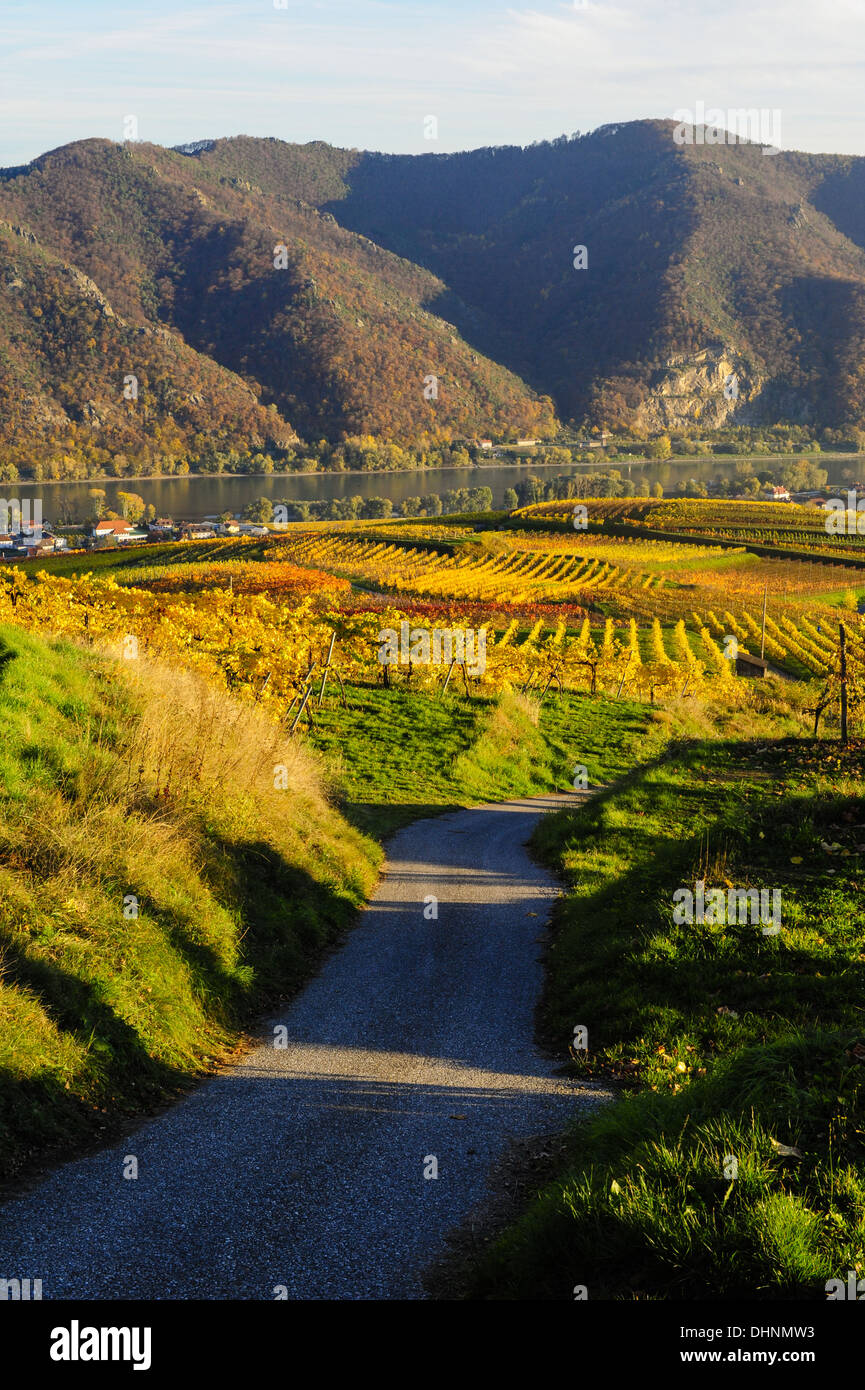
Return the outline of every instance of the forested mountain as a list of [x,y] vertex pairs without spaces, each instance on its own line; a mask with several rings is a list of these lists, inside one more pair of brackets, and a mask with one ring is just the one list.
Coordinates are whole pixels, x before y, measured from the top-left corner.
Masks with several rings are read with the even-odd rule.
[[[675,143],[672,122],[637,122],[525,148],[507,147],[450,155],[392,156],[242,137],[177,150],[96,140],[70,145],[0,177],[0,328],[0,433],[15,448],[140,450],[173,462],[212,448],[281,449],[293,439],[368,434],[417,443],[490,433],[547,434],[555,419],[651,429],[784,420],[836,428],[865,422],[865,159],[780,152],[769,156],[756,144]],[[123,377],[133,371],[141,381],[138,403],[122,399]],[[573,265],[577,245],[586,247],[587,268]]]
[[[634,122],[527,148],[494,148],[443,156],[388,156],[242,139],[216,142],[195,157],[199,168],[218,178],[234,178],[241,167],[265,189],[310,199],[348,227],[431,269],[455,292],[468,314],[455,322],[474,341],[552,397],[564,419],[589,414],[597,423],[643,423],[651,428],[733,417],[742,423],[786,420],[825,425],[861,424],[865,413],[862,350],[865,327],[865,158],[764,153],[760,145],[675,142],[673,122]],[[587,247],[588,269],[574,269],[572,251],[577,244]],[[724,395],[723,384],[735,371],[738,393]]]
[[[195,160],[157,147],[88,141],[64,148],[0,177],[3,265],[0,275],[4,403],[1,430],[17,456],[38,442],[80,450],[82,420],[92,448],[141,448],[171,468],[172,446],[167,438],[153,443],[154,431],[165,431],[181,451],[212,447],[281,447],[300,433],[309,438],[372,434],[422,443],[491,431],[549,432],[554,410],[510,372],[466,343],[448,319],[449,310],[463,311],[445,285],[429,272],[340,227],[333,218],[293,197],[267,195],[247,179],[205,176]],[[140,378],[138,402],[123,400],[123,380],[129,372]]]
[[188,346],[179,335],[147,319],[126,320],[85,273],[35,243],[29,230],[0,223],[0,435],[5,445],[0,463],[0,479],[18,476],[92,476],[110,468],[118,472],[174,471],[220,445],[253,451],[290,445],[297,436],[280,415],[261,404],[252,388],[239,377]]

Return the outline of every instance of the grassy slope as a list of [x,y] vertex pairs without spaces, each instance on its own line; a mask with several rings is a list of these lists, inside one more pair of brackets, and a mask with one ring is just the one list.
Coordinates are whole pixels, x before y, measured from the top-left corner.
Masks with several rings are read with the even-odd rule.
[[[123,668],[91,651],[8,628],[0,630],[0,712],[7,735],[0,753],[0,1177],[13,1177],[53,1148],[107,1138],[122,1117],[134,1117],[187,1087],[194,1077],[231,1053],[243,1025],[270,1003],[298,988],[371,890],[381,852],[373,840],[426,811],[567,786],[576,751],[599,778],[628,761],[630,742],[642,735],[646,716],[640,709],[576,696],[538,711],[518,698],[440,701],[419,693],[350,688],[348,711],[329,693],[310,740],[327,753],[340,781],[345,818],[322,793],[322,780],[333,783],[308,739],[287,744],[260,711],[214,690],[186,671],[142,664]],[[287,766],[289,791],[274,788],[274,767]]]
[[[564,869],[572,885],[559,913],[545,1008],[546,1027],[562,1048],[579,1022],[589,1029],[589,1053],[575,1055],[579,1071],[626,1084],[623,1101],[572,1133],[564,1172],[478,1262],[471,1283],[472,1297],[571,1299],[574,1284],[585,1284],[590,1298],[825,1297],[824,1281],[865,1265],[865,1186],[861,1165],[865,1130],[861,902],[865,754],[859,749],[836,761],[832,745],[779,741],[691,742],[578,813],[551,817],[539,828],[538,843],[547,858]],[[754,925],[674,925],[671,894],[702,876],[709,886],[763,886],[782,889],[782,932],[771,938]],[[731,1156],[739,1166],[735,1181],[723,1174]],[[777,1144],[799,1148],[802,1158],[778,1153]]]
[[[59,1140],[65,1144],[103,1137],[119,1115],[135,1115],[175,1092],[234,1045],[241,1024],[275,998],[298,988],[374,883],[380,850],[343,820],[322,795],[319,771],[308,753],[282,746],[273,726],[256,711],[211,690],[186,673],[144,667],[134,684],[109,661],[77,648],[5,628],[0,635],[0,713],[5,731],[0,769],[0,1173],[26,1172],[29,1158]],[[273,768],[279,762],[288,768],[288,790],[275,791]],[[123,915],[132,907],[127,895],[138,898],[138,918]]]
[[362,829],[379,837],[418,817],[455,806],[505,800],[514,797],[569,788],[575,762],[586,764],[593,784],[621,774],[639,754],[652,723],[644,706],[571,693],[547,699],[541,709],[513,694],[499,700],[432,697],[422,693],[366,686],[347,688],[348,711],[329,699],[323,711],[316,711],[311,740],[340,767],[346,816]]

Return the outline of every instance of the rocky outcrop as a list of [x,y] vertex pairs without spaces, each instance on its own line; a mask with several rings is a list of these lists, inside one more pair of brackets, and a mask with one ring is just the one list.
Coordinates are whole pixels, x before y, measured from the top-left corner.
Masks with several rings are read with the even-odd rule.
[[4,229],[30,244],[35,245],[39,244],[36,236],[29,228],[14,224],[6,220],[0,219],[0,228]]
[[108,299],[95,283],[83,272],[71,264],[65,264],[64,269],[67,276],[83,298],[95,301],[99,306],[104,316],[112,319],[116,317],[115,313]]
[[637,412],[637,424],[650,431],[690,428],[716,428],[726,423],[750,423],[754,403],[762,390],[763,380],[736,350],[716,344],[692,354],[671,356],[650,384],[649,393]]

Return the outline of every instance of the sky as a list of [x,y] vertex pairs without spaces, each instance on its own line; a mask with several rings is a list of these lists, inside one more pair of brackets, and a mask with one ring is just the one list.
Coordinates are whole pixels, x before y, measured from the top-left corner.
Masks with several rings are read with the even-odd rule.
[[211,0],[0,0],[0,168],[21,164],[47,150],[81,138],[140,139],[166,145],[243,134],[404,153],[446,152],[486,145],[525,144],[609,123],[697,111],[697,103],[721,112],[744,107],[765,109],[773,133],[766,141],[788,149],[865,155],[865,0],[610,0],[546,0],[510,5],[478,0]]

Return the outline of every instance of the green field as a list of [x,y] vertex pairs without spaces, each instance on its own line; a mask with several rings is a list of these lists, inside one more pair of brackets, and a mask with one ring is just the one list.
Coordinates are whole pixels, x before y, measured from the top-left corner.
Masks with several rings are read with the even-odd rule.
[[[827,747],[781,737],[771,740],[691,741],[576,814],[562,813],[544,820],[535,839],[544,858],[566,874],[570,887],[557,913],[542,1027],[557,1050],[567,1047],[577,1023],[588,1029],[588,1051],[571,1052],[576,1074],[611,1083],[620,1091],[620,1102],[569,1135],[561,1172],[472,1269],[471,1297],[571,1299],[573,1284],[586,1284],[591,1299],[822,1298],[825,1282],[865,1262],[865,1186],[861,1165],[865,1127],[865,1054],[861,1007],[865,974],[861,913],[864,749],[832,754]],[[672,893],[699,878],[712,886],[768,887],[781,893],[781,932],[773,937],[751,922],[675,925]]]

